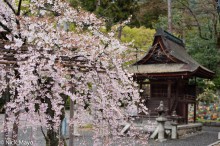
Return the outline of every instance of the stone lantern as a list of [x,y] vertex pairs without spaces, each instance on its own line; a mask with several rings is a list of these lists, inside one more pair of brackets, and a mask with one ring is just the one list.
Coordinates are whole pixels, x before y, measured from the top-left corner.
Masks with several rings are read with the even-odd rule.
[[157,118],[156,119],[157,123],[158,121],[158,141],[162,142],[167,140],[165,138],[165,136],[164,138],[165,132],[165,125],[164,127],[166,120],[167,122],[167,118],[165,117],[165,113],[166,111],[164,107],[163,101],[160,101],[160,104],[158,108],[156,108],[156,110],[158,113],[159,117]]
[[171,131],[172,129],[171,135],[171,139],[177,139],[177,129],[178,121],[177,123],[178,118],[178,114],[177,116],[176,111],[173,111],[171,117],[172,120],[171,125],[172,126]]

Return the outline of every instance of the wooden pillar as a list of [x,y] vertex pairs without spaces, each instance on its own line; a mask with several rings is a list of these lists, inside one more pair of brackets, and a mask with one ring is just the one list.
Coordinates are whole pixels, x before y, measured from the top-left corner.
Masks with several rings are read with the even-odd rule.
[[143,81],[141,81],[143,80],[139,81],[139,89],[142,89]]
[[197,88],[196,84],[197,86],[196,78],[196,76],[194,80],[195,88],[195,93],[194,106],[194,124],[196,121],[196,108],[197,106],[196,102],[197,92]]
[[149,95],[151,99],[152,97],[152,81],[150,80],[149,79],[150,83],[150,95]]
[[196,103],[194,103],[194,124],[196,121]]
[[180,84],[178,79],[175,86],[176,93],[175,91],[176,94],[175,97],[176,95],[175,99],[179,100],[179,91],[180,87],[179,89]]
[[188,124],[188,103],[185,103],[185,114],[184,119],[185,117],[185,123]]
[[168,103],[169,113],[171,113],[170,109],[171,111],[171,81],[169,79],[167,84],[168,86],[167,93]]

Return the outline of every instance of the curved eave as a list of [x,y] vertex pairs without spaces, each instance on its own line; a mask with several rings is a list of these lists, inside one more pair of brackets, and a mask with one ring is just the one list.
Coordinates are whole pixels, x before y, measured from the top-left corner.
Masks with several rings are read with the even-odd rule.
[[204,69],[203,67],[199,66],[193,73],[192,71],[192,76],[196,76],[202,78],[210,79],[214,78],[215,74],[215,73],[209,70]]
[[182,79],[186,78],[190,78],[192,77],[190,72],[171,72],[167,73],[138,73],[134,74],[134,78],[141,79],[147,79],[145,78],[150,79],[151,79],[158,78],[156,79],[163,78],[180,78]]
[[156,64],[152,65],[144,65],[132,66],[129,68],[128,69],[129,72],[134,74],[134,77],[139,78],[188,78],[197,77],[210,79],[214,77],[215,73],[200,66],[191,70],[188,70],[188,67],[185,67],[185,64],[172,64],[168,65],[164,64],[161,65]]

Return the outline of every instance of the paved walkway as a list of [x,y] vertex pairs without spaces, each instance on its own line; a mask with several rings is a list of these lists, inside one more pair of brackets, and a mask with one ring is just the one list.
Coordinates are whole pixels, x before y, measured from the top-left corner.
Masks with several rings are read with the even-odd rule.
[[[168,141],[162,143],[154,141],[155,140],[149,140],[149,146],[206,146],[217,141],[218,141],[218,132],[220,132],[220,127],[210,127],[204,126],[202,132],[198,134],[191,136],[175,140],[166,140]],[[36,131],[33,131],[32,128],[22,129],[20,130],[19,135],[19,139],[29,141],[29,142],[35,139],[34,141],[34,145],[37,146],[43,146],[45,145],[45,141],[43,136],[39,127],[38,127]],[[77,138],[76,137],[74,141],[75,145],[73,146],[81,146],[79,145],[88,146],[93,146],[92,133],[90,130],[80,130],[80,133],[85,136],[81,136]],[[0,114],[0,146],[2,146],[3,134],[2,132],[3,128],[2,123],[4,119],[4,115]],[[132,142],[132,146],[138,146],[133,140]],[[123,140],[127,141],[131,141],[130,139],[126,138]],[[113,146],[117,146],[120,144],[116,144]],[[34,136],[30,136],[33,135],[30,133],[34,133]],[[18,145],[21,146],[26,146],[24,145]]]
[[169,140],[165,142],[161,143],[150,140],[149,145],[152,146],[206,146],[210,144],[216,142],[214,141],[218,141],[218,132],[220,132],[220,127],[208,127],[204,126],[202,131],[201,133],[191,136],[180,139],[174,140]]
[[[149,142],[148,146],[206,146],[217,141],[218,141],[218,132],[220,132],[220,127],[203,127],[203,129],[201,133],[200,133],[179,139],[175,140],[170,140],[170,139],[165,142],[159,143],[161,142],[157,142],[154,140],[149,140]],[[85,139],[87,139],[84,144],[86,144],[83,146],[92,146],[92,139],[91,137],[92,133],[90,132],[84,132],[86,131],[82,132],[87,134],[83,137],[85,141]],[[82,138],[79,138],[81,137],[74,139],[76,140],[75,144],[77,144],[74,146],[79,146],[79,144]],[[139,146],[139,145],[134,143],[132,146]],[[112,146],[117,146],[120,144],[116,144]],[[125,139],[125,141],[129,141],[131,140]],[[130,142],[130,144],[132,143],[134,142]],[[125,146],[124,144],[123,146]]]

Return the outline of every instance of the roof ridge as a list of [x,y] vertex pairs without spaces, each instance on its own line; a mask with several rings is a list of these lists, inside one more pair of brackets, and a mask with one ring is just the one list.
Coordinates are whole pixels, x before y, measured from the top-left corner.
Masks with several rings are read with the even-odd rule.
[[167,31],[166,31],[161,28],[157,29],[157,31],[155,35],[156,36],[163,36],[168,39],[184,47],[185,47],[185,45],[182,39],[179,38],[175,36]]

